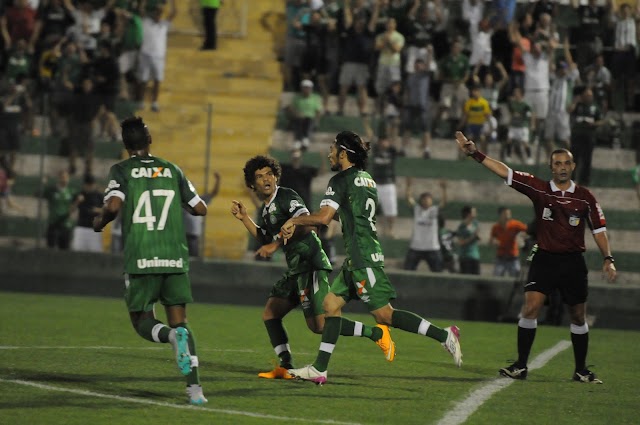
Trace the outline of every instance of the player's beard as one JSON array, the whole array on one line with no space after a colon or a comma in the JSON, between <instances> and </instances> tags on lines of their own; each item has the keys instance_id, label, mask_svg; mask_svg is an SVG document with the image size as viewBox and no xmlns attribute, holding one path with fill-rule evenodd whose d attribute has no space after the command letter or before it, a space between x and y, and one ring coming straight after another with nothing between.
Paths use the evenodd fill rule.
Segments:
<instances>
[{"instance_id":1,"label":"player's beard","mask_svg":"<svg viewBox=\"0 0 640 425\"><path fill-rule=\"evenodd\" d=\"M337 163L330 163L330 167L331 171L341 171L341 167L340 167L339 163L335 162Z\"/></svg>"}]
</instances>

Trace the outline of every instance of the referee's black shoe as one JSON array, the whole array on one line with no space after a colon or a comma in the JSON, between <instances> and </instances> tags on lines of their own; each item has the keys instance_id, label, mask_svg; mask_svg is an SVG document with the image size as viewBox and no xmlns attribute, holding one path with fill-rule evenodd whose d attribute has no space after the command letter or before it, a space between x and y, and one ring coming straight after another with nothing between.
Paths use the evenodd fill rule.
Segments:
<instances>
[{"instance_id":1,"label":"referee's black shoe","mask_svg":"<svg viewBox=\"0 0 640 425\"><path fill-rule=\"evenodd\" d=\"M509 366L500 369L499 372L500 375L506 377L519 380L525 380L527 376L528 370L527 366L522 367L516 362Z\"/></svg>"},{"instance_id":2,"label":"referee's black shoe","mask_svg":"<svg viewBox=\"0 0 640 425\"><path fill-rule=\"evenodd\" d=\"M587 369L583 369L582 371L576 371L573 376L573 380L578 382L585 383L599 384L603 384L602 380L598 379L594 373Z\"/></svg>"}]
</instances>

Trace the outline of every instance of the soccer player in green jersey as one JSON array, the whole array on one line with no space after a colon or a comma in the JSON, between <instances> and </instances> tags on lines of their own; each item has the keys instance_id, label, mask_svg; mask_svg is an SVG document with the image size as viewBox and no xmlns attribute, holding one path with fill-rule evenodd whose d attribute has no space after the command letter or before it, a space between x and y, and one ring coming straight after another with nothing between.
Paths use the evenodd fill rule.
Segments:
<instances>
[{"instance_id":1,"label":"soccer player in green jersey","mask_svg":"<svg viewBox=\"0 0 640 425\"><path fill-rule=\"evenodd\" d=\"M186 304L193 301L188 274L188 252L182 216L182 208L194 215L204 216L207 212L207 207L180 168L168 161L150 155L151 137L147 127L139 116L125 119L121 124L123 142L130 158L111 166L109 177L109 182L105 192L105 204L100 215L94 219L94 230L100 232L120 211L122 219L122 233L124 244L125 274L125 299L133 326L140 336L152 342L169 343L173 346L178 366L187 381L186 391L191 404L199 405L207 402L200 385L194 335L187 323ZM157 320L154 311L154 305L158 300L164 305L169 326Z\"/></svg>"},{"instance_id":2,"label":"soccer player in green jersey","mask_svg":"<svg viewBox=\"0 0 640 425\"><path fill-rule=\"evenodd\" d=\"M365 303L377 322L409 332L424 335L440 342L453 357L456 365L460 367L462 363L462 355L459 340L459 329L455 325L444 329L435 326L425 319L411 312L392 308L390 301L396 298L395 290L384 271L384 257L377 235L375 216L378 202L376 183L365 170L369 148L355 132L343 131L337 135L328 156L332 171L339 171L330 181L319 211L289 219L281 228L285 244L295 234L297 226L316 226L330 223L337 211L342 225L343 237L347 256L340 273L331 286L330 291L324 300L325 322L319 353L314 363L299 369L292 369L288 372L298 379L307 380L320 384L326 383L328 363L341 331L341 309L349 300L360 299Z\"/></svg>"},{"instance_id":3,"label":"soccer player in green jersey","mask_svg":"<svg viewBox=\"0 0 640 425\"><path fill-rule=\"evenodd\" d=\"M293 379L287 370L293 368L291 351L286 331L281 321L296 305L301 305L308 328L315 333L322 333L324 325L323 301L329 290L328 275L332 268L313 226L300 226L283 248L287 263L287 270L282 277L272 288L263 313L263 320L272 345L276 354L279 358L279 366L272 371L259 373L259 377L270 379ZM231 212L262 245L256 253L263 257L270 257L283 244L279 229L290 218L308 215L309 211L301 197L292 189L282 187L277 184L281 174L281 166L275 159L265 156L256 156L247 161L244 170L244 176L247 187L251 188L263 203L260 217L257 224L251 219L245 206L239 201L232 201ZM372 327L342 317L341 326L342 335L367 337L376 343L383 351L387 360L392 362L395 357L395 345L391 338L388 326L380 325Z\"/></svg>"}]
</instances>

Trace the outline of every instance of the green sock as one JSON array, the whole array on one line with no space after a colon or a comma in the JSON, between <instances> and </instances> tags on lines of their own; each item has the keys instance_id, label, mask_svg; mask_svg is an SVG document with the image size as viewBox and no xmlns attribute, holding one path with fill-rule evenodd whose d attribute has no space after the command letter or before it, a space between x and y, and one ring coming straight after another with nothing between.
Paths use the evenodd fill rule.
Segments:
<instances>
[{"instance_id":1,"label":"green sock","mask_svg":"<svg viewBox=\"0 0 640 425\"><path fill-rule=\"evenodd\" d=\"M264 323L272 345L276 354L279 358L280 366L289 369L293 368L292 363L292 357L290 347L288 343L288 335L282 323L282 319L270 319L264 321Z\"/></svg>"},{"instance_id":2,"label":"green sock","mask_svg":"<svg viewBox=\"0 0 640 425\"><path fill-rule=\"evenodd\" d=\"M376 326L375 327L367 326L361 322L355 321L349 320L351 319L342 318L341 323L341 330L340 335L345 336L349 336L366 337L374 341L379 340L382 336L382 329Z\"/></svg>"},{"instance_id":3,"label":"green sock","mask_svg":"<svg viewBox=\"0 0 640 425\"><path fill-rule=\"evenodd\" d=\"M145 339L152 342L163 343L169 343L169 335L171 328L165 325L161 322L153 318L146 318L139 321L136 330L139 335Z\"/></svg>"},{"instance_id":4,"label":"green sock","mask_svg":"<svg viewBox=\"0 0 640 425\"><path fill-rule=\"evenodd\" d=\"M188 330L188 343L190 354L197 357L195 336L192 330L187 323L180 323L175 327L182 327ZM199 368L196 366L192 367L192 371L186 377L187 385L200 385L199 372Z\"/></svg>"},{"instance_id":5,"label":"green sock","mask_svg":"<svg viewBox=\"0 0 640 425\"><path fill-rule=\"evenodd\" d=\"M432 324L428 321L419 316L414 313L402 310L394 310L392 316L392 327L404 330L405 331L425 335L440 342L445 342L448 335L446 331Z\"/></svg>"},{"instance_id":6,"label":"green sock","mask_svg":"<svg viewBox=\"0 0 640 425\"><path fill-rule=\"evenodd\" d=\"M338 339L341 333L341 327L342 321L341 317L326 317L320 348L316 360L313 365L318 371L323 372L327 370L329 361Z\"/></svg>"}]
</instances>

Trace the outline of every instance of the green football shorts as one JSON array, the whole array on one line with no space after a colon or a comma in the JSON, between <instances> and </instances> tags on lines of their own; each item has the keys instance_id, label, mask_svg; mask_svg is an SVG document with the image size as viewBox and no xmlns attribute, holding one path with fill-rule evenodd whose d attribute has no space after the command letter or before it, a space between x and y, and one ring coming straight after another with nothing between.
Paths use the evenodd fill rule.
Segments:
<instances>
[{"instance_id":1,"label":"green football shorts","mask_svg":"<svg viewBox=\"0 0 640 425\"><path fill-rule=\"evenodd\" d=\"M274 297L287 299L294 305L300 304L305 317L313 317L325 313L322 306L323 301L329 290L328 275L328 271L324 270L317 270L312 272L306 272L293 275L285 273L281 279L274 284L270 292L269 297Z\"/></svg>"},{"instance_id":2,"label":"green football shorts","mask_svg":"<svg viewBox=\"0 0 640 425\"><path fill-rule=\"evenodd\" d=\"M125 274L125 301L130 312L144 311L145 312L152 311L154 304L159 301L166 306L185 304L192 303L193 301L188 274L184 273L172 274Z\"/></svg>"},{"instance_id":3,"label":"green football shorts","mask_svg":"<svg viewBox=\"0 0 640 425\"><path fill-rule=\"evenodd\" d=\"M382 267L357 269L349 272L344 266L331 285L330 291L334 294L343 298L347 303L352 300L360 299L366 304L369 311L373 311L385 306L392 300L396 298L396 292Z\"/></svg>"}]
</instances>

